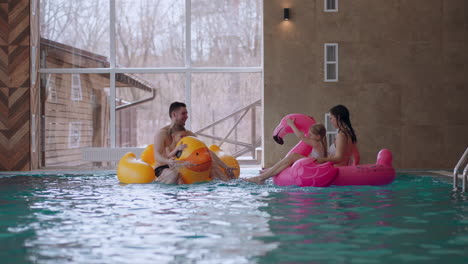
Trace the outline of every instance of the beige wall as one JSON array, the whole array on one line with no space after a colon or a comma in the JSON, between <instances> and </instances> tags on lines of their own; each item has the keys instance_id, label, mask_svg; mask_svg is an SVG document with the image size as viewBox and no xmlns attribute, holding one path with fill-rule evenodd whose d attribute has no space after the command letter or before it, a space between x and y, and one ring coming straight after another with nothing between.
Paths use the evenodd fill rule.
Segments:
<instances>
[{"instance_id":1,"label":"beige wall","mask_svg":"<svg viewBox=\"0 0 468 264\"><path fill-rule=\"evenodd\" d=\"M283 115L295 112L304 113L314 116L318 122L324 122L324 113L337 104L344 104L350 109L352 123L356 130L363 163L373 163L379 150L385 147L394 153L394 165L398 168L453 168L468 144L468 0L340 0L338 13L324 13L323 8L324 0L264 0L264 165L269 166L282 157L297 141L294 135L288 135L283 146L276 144L270 135ZM339 81L335 83L323 82L323 45L328 42L339 44ZM292 21L282 21L283 7L291 8Z\"/></svg>"}]
</instances>

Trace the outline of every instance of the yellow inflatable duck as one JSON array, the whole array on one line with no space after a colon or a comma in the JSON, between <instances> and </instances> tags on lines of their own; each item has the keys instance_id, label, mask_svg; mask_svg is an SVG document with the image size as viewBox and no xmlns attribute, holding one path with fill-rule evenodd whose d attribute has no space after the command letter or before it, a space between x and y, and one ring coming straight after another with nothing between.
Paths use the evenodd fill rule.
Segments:
<instances>
[{"instance_id":1,"label":"yellow inflatable duck","mask_svg":"<svg viewBox=\"0 0 468 264\"><path fill-rule=\"evenodd\" d=\"M141 154L140 157L141 160L149 164L154 168L156 163L156 161L154 155L154 146L155 145L151 144L147 146Z\"/></svg>"},{"instance_id":2,"label":"yellow inflatable duck","mask_svg":"<svg viewBox=\"0 0 468 264\"><path fill-rule=\"evenodd\" d=\"M147 163L139 159L137 159L134 153L129 152L124 155L120 160L117 167L117 176L120 182L129 184L134 183L149 183L155 180L155 176L154 171L152 167Z\"/></svg>"},{"instance_id":3,"label":"yellow inflatable duck","mask_svg":"<svg viewBox=\"0 0 468 264\"><path fill-rule=\"evenodd\" d=\"M210 150L220 157L221 161L222 161L228 166L234 168L236 168L236 170L234 170L235 179L239 178L240 174L240 166L237 160L237 159L232 156L228 155L225 154L221 148L217 145L214 144L209 147ZM226 173L226 172L223 168L222 170Z\"/></svg>"},{"instance_id":4,"label":"yellow inflatable duck","mask_svg":"<svg viewBox=\"0 0 468 264\"><path fill-rule=\"evenodd\" d=\"M228 166L233 168L237 168L233 171L234 173L235 179L238 179L240 175L240 166L237 160L232 156L228 155L224 155L220 157L221 161L222 161ZM223 170L225 173L227 172L223 169Z\"/></svg>"},{"instance_id":5,"label":"yellow inflatable duck","mask_svg":"<svg viewBox=\"0 0 468 264\"><path fill-rule=\"evenodd\" d=\"M176 155L176 160L183 162L188 162L190 165L179 168L179 172L184 183L189 184L199 182L210 181L212 180L210 176L212 161L210 153L208 148L203 142L196 138L191 136L182 138L177 144L176 147L182 144L186 144L188 146L186 148Z\"/></svg>"},{"instance_id":6,"label":"yellow inflatable duck","mask_svg":"<svg viewBox=\"0 0 468 264\"><path fill-rule=\"evenodd\" d=\"M179 172L184 183L189 184L198 182L211 181L210 173L211 173L212 160L209 150L213 151L217 156L221 155L220 158L225 164L236 169L234 170L235 178L238 178L240 174L240 167L238 162L233 156L225 155L220 147L216 145L212 145L208 148L203 142L192 136L184 138L178 142L177 147L181 144L187 144L186 148L178 153L176 160L183 162L187 162L189 166L180 168ZM154 167L156 163L154 156L154 146L152 144L147 146L140 156L139 160L134 153L126 153L119 161L117 169L117 176L120 182L129 184L132 183L149 183L155 180Z\"/></svg>"},{"instance_id":7,"label":"yellow inflatable duck","mask_svg":"<svg viewBox=\"0 0 468 264\"><path fill-rule=\"evenodd\" d=\"M209 150L210 150L219 156L221 151L222 151L220 147L218 145L212 144L214 145L210 145Z\"/></svg>"}]
</instances>

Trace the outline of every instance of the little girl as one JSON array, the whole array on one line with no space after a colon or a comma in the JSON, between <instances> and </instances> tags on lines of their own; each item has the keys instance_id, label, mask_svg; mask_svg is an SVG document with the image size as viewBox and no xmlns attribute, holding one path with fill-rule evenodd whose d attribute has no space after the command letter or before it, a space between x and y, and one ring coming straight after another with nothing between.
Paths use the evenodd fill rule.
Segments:
<instances>
[{"instance_id":1,"label":"little girl","mask_svg":"<svg viewBox=\"0 0 468 264\"><path fill-rule=\"evenodd\" d=\"M181 128L178 130L171 130L170 133L172 137L172 143L170 146L166 147L166 154L168 158L171 158L176 156L178 152L186 148L188 146L185 144L180 144L180 145L176 147L177 143L183 138L187 136L188 134L185 128Z\"/></svg>"},{"instance_id":2,"label":"little girl","mask_svg":"<svg viewBox=\"0 0 468 264\"><path fill-rule=\"evenodd\" d=\"M309 157L315 158L316 159L321 158L325 158L327 155L327 148L326 131L325 127L321 124L317 124L313 125L309 128L309 132L306 137L295 125L292 119L287 120L288 125L292 128L296 136L307 144L313 147L313 149ZM251 182L259 184L263 184L268 178L275 176L298 160L305 157L297 153L291 153L272 167L264 171L258 176L245 179L245 181Z\"/></svg>"},{"instance_id":3,"label":"little girl","mask_svg":"<svg viewBox=\"0 0 468 264\"><path fill-rule=\"evenodd\" d=\"M171 159L175 159L178 152L186 148L187 146L186 144L182 144L176 147L176 145L183 137L187 136L187 131L182 126L177 128L170 128L169 132L172 138L172 142L170 146L166 147L164 155L165 154L166 158ZM169 181L166 179L161 180L160 176L165 169L169 169L170 167L168 164L158 164L154 170L155 174L157 178L156 181L172 184L180 183L181 181L180 177L172 179ZM182 163L175 163L172 167L176 168L188 164Z\"/></svg>"},{"instance_id":4,"label":"little girl","mask_svg":"<svg viewBox=\"0 0 468 264\"><path fill-rule=\"evenodd\" d=\"M313 125L309 128L309 132L307 136L302 133L295 125L292 119L287 120L288 125L292 128L296 136L301 140L307 144L313 147L313 149L309 157L316 158L314 159L327 157L327 147L326 130L323 124L318 123Z\"/></svg>"}]
</instances>

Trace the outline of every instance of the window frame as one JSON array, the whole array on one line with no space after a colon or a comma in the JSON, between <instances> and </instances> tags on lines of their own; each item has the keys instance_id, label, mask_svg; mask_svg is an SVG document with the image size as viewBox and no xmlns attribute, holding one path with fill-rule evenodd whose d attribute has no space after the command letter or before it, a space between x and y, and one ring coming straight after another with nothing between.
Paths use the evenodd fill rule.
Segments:
<instances>
[{"instance_id":1,"label":"window frame","mask_svg":"<svg viewBox=\"0 0 468 264\"><path fill-rule=\"evenodd\" d=\"M338 43L325 43L324 46L324 81L327 82L338 82L339 80L339 47ZM328 61L328 47L334 47L335 49L335 61ZM335 65L335 71L336 75L334 79L328 78L328 65Z\"/></svg>"},{"instance_id":2,"label":"window frame","mask_svg":"<svg viewBox=\"0 0 468 264\"><path fill-rule=\"evenodd\" d=\"M47 96L48 102L53 103L57 103L58 101L58 96L56 88L55 80L52 78L52 74L48 74L47 77L46 86Z\"/></svg>"},{"instance_id":3,"label":"window frame","mask_svg":"<svg viewBox=\"0 0 468 264\"><path fill-rule=\"evenodd\" d=\"M335 2L335 9L329 9L328 6L328 1L330 0L324 0L324 12L338 12L338 4L339 0L331 0Z\"/></svg>"},{"instance_id":4,"label":"window frame","mask_svg":"<svg viewBox=\"0 0 468 264\"><path fill-rule=\"evenodd\" d=\"M75 149L80 147L81 133L81 127L82 125L80 121L71 121L73 122L69 122L69 128L68 143L68 147L71 149ZM75 137L77 138L76 142L73 141L75 140L71 140ZM75 132L76 130L76 134Z\"/></svg>"},{"instance_id":5,"label":"window frame","mask_svg":"<svg viewBox=\"0 0 468 264\"><path fill-rule=\"evenodd\" d=\"M72 73L74 74L71 74L71 80L70 97L72 101L80 101L83 99L82 96L82 91L81 78L80 74L76 73ZM75 79L78 82L76 83L75 84Z\"/></svg>"},{"instance_id":6,"label":"window frame","mask_svg":"<svg viewBox=\"0 0 468 264\"><path fill-rule=\"evenodd\" d=\"M330 115L332 115L328 112L329 113L325 113L324 118L325 121L326 135L328 147L330 147L333 143L335 138L338 133L338 129L333 129L332 125L330 121Z\"/></svg>"}]
</instances>

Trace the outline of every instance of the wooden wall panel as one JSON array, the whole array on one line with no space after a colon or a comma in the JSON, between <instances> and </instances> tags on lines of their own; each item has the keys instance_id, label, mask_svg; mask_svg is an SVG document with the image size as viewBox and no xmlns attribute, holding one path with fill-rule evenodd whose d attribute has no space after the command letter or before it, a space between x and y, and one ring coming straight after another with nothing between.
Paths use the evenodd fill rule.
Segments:
<instances>
[{"instance_id":1,"label":"wooden wall panel","mask_svg":"<svg viewBox=\"0 0 468 264\"><path fill-rule=\"evenodd\" d=\"M29 10L30 0L17 0L15 1L9 1L8 14L9 38L9 45L18 45L25 46L29 47L30 43L30 29Z\"/></svg>"},{"instance_id":2,"label":"wooden wall panel","mask_svg":"<svg viewBox=\"0 0 468 264\"><path fill-rule=\"evenodd\" d=\"M8 45L9 30L8 21L8 3L0 3L0 46L3 46Z\"/></svg>"},{"instance_id":3,"label":"wooden wall panel","mask_svg":"<svg viewBox=\"0 0 468 264\"><path fill-rule=\"evenodd\" d=\"M18 0L5 3L0 3L0 171L17 171L30 170L30 42L30 29L29 0Z\"/></svg>"},{"instance_id":4,"label":"wooden wall panel","mask_svg":"<svg viewBox=\"0 0 468 264\"><path fill-rule=\"evenodd\" d=\"M9 45L8 52L8 72L10 84L9 87L13 88L24 87L30 87L30 62L29 64L30 58L30 47L21 45Z\"/></svg>"},{"instance_id":5,"label":"wooden wall panel","mask_svg":"<svg viewBox=\"0 0 468 264\"><path fill-rule=\"evenodd\" d=\"M0 46L0 87L8 87L9 85L8 66L8 46L6 45L4 46ZM1 33L0 31L0 35L1 37Z\"/></svg>"},{"instance_id":6,"label":"wooden wall panel","mask_svg":"<svg viewBox=\"0 0 468 264\"><path fill-rule=\"evenodd\" d=\"M5 171L21 171L30 169L29 159L30 149L30 128L29 117L30 113L29 108L29 88L0 88L0 97L1 121L5 126L3 130L0 130L0 170Z\"/></svg>"},{"instance_id":7,"label":"wooden wall panel","mask_svg":"<svg viewBox=\"0 0 468 264\"><path fill-rule=\"evenodd\" d=\"M0 131L9 129L8 128L8 88L0 88ZM0 141L0 150L1 148L1 139Z\"/></svg>"}]
</instances>

